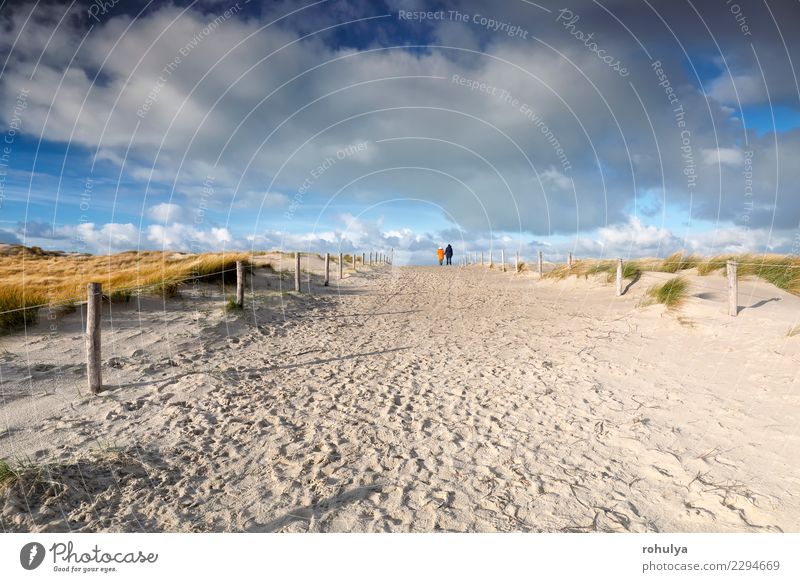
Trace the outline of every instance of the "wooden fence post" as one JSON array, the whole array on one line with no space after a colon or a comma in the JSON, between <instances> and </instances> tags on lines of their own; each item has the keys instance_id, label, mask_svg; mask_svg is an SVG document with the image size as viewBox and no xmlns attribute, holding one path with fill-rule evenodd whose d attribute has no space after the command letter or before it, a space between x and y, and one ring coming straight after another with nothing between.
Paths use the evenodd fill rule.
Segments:
<instances>
[{"instance_id":1,"label":"wooden fence post","mask_svg":"<svg viewBox=\"0 0 800 582\"><path fill-rule=\"evenodd\" d=\"M489 267L491 268L493 265L493 252L494 251L490 250L489 257Z\"/></svg>"},{"instance_id":2,"label":"wooden fence post","mask_svg":"<svg viewBox=\"0 0 800 582\"><path fill-rule=\"evenodd\" d=\"M738 314L738 288L737 265L736 261L728 261L727 264L728 289L729 293L729 315L736 317Z\"/></svg>"},{"instance_id":3,"label":"wooden fence post","mask_svg":"<svg viewBox=\"0 0 800 582\"><path fill-rule=\"evenodd\" d=\"M245 280L244 266L242 261L236 261L236 274L237 278L236 287L236 303L239 308L242 308L244 303L244 294Z\"/></svg>"},{"instance_id":4,"label":"wooden fence post","mask_svg":"<svg viewBox=\"0 0 800 582\"><path fill-rule=\"evenodd\" d=\"M324 286L329 286L330 276L329 277L330 257L330 253L325 253L324 272Z\"/></svg>"},{"instance_id":5,"label":"wooden fence post","mask_svg":"<svg viewBox=\"0 0 800 582\"><path fill-rule=\"evenodd\" d=\"M620 258L618 258L616 269L616 296L622 296L623 292L623 260Z\"/></svg>"},{"instance_id":6,"label":"wooden fence post","mask_svg":"<svg viewBox=\"0 0 800 582\"><path fill-rule=\"evenodd\" d=\"M568 268L571 269L573 265L573 254L571 251L568 255Z\"/></svg>"},{"instance_id":7,"label":"wooden fence post","mask_svg":"<svg viewBox=\"0 0 800 582\"><path fill-rule=\"evenodd\" d=\"M480 253L480 262L481 266L484 266L484 254L482 250Z\"/></svg>"},{"instance_id":8,"label":"wooden fence post","mask_svg":"<svg viewBox=\"0 0 800 582\"><path fill-rule=\"evenodd\" d=\"M87 361L87 373L89 389L93 395L98 393L102 387L101 358L101 315L102 287L100 283L89 283L87 287L87 318L86 339Z\"/></svg>"},{"instance_id":9,"label":"wooden fence post","mask_svg":"<svg viewBox=\"0 0 800 582\"><path fill-rule=\"evenodd\" d=\"M502 272L505 272L506 271L506 267L504 257L504 249L501 249L501 268Z\"/></svg>"},{"instance_id":10,"label":"wooden fence post","mask_svg":"<svg viewBox=\"0 0 800 582\"><path fill-rule=\"evenodd\" d=\"M543 276L543 252L539 250L538 255L538 265L539 277L542 278Z\"/></svg>"},{"instance_id":11,"label":"wooden fence post","mask_svg":"<svg viewBox=\"0 0 800 582\"><path fill-rule=\"evenodd\" d=\"M343 253L339 253L339 280L343 279L343 264L344 262L343 257Z\"/></svg>"},{"instance_id":12,"label":"wooden fence post","mask_svg":"<svg viewBox=\"0 0 800 582\"><path fill-rule=\"evenodd\" d=\"M362 253L362 267L365 266L366 266L366 255L363 251Z\"/></svg>"},{"instance_id":13,"label":"wooden fence post","mask_svg":"<svg viewBox=\"0 0 800 582\"><path fill-rule=\"evenodd\" d=\"M301 292L301 286L300 281L301 281L300 258L300 252L295 252L295 276L294 287L296 292Z\"/></svg>"}]
</instances>

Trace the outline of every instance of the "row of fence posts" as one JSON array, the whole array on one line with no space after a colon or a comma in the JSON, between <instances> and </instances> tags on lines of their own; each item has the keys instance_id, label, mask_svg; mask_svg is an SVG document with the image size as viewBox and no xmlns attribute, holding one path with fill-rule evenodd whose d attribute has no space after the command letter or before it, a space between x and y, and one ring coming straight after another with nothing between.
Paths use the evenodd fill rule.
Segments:
<instances>
[{"instance_id":1,"label":"row of fence posts","mask_svg":"<svg viewBox=\"0 0 800 582\"><path fill-rule=\"evenodd\" d=\"M102 389L101 355L101 327L102 287L100 283L92 282L87 285L87 326L86 330L87 374L89 387L91 394L96 394ZM736 261L728 261L726 265L729 303L728 308L729 315L736 317L738 313L738 266ZM236 305L241 308L244 304L245 270L243 262L236 261ZM367 253L361 253L362 265L392 264L393 250L390 255L378 252L370 252L367 260ZM624 264L622 258L618 258L616 265L616 296L624 295ZM296 292L301 291L300 264L301 253L295 253L294 286ZM330 253L325 253L325 261L324 286L330 286ZM543 251L538 251L538 274L541 279L544 275ZM339 252L339 280L344 278L344 254ZM501 271L506 272L505 253L501 249ZM573 254L568 253L567 264L570 270L573 266ZM519 252L515 256L515 272L519 273ZM490 249L488 266L493 268L493 254ZM484 253L480 252L480 265L484 266ZM464 264L470 264L470 258L465 255ZM477 263L477 254L471 259ZM353 259L354 268L356 263L354 254Z\"/></svg>"},{"instance_id":2,"label":"row of fence posts","mask_svg":"<svg viewBox=\"0 0 800 582\"><path fill-rule=\"evenodd\" d=\"M102 388L101 345L102 284L95 282L90 282L87 287L87 321L86 334L87 370L88 384L91 394L98 394ZM245 273L245 264L241 261L236 261L236 305L241 309L244 305ZM366 263L368 253L361 253L361 259L362 265L392 264L393 248L390 254L375 252L369 252L369 263ZM295 252L294 288L298 293L301 289L301 272L300 263L301 253ZM330 280L330 253L326 253L324 261L325 265L324 286L329 286ZM339 252L339 280L344 278L344 254ZM356 263L356 256L353 254L353 267Z\"/></svg>"},{"instance_id":3,"label":"row of fence posts","mask_svg":"<svg viewBox=\"0 0 800 582\"><path fill-rule=\"evenodd\" d=\"M738 266L736 261L727 261L726 268L727 272L729 305L728 310L729 315L734 317L738 316ZM621 297L624 293L624 266L622 258L618 258L616 266L616 295ZM539 278L544 277L544 270L543 251L538 251L538 270ZM466 253L463 261L463 265L477 264L478 253L471 255ZM567 268L572 270L574 262L573 252L567 254ZM504 249L501 249L501 271L506 273L506 266ZM520 272L519 252L515 252L515 274ZM493 268L493 253L490 249L488 267ZM480 265L484 267L484 252L480 251Z\"/></svg>"}]
</instances>

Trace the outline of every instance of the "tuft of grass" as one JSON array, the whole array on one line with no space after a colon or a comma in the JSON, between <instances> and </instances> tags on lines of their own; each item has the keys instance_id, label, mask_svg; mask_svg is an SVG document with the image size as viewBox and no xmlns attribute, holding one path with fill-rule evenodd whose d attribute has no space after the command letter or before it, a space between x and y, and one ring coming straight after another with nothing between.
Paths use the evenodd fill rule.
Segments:
<instances>
[{"instance_id":1,"label":"tuft of grass","mask_svg":"<svg viewBox=\"0 0 800 582\"><path fill-rule=\"evenodd\" d=\"M700 262L697 266L698 275L706 276L717 271L722 270L726 268L727 261L735 259L735 255L716 255Z\"/></svg>"},{"instance_id":2,"label":"tuft of grass","mask_svg":"<svg viewBox=\"0 0 800 582\"><path fill-rule=\"evenodd\" d=\"M660 285L656 285L650 288L647 293L650 298L655 302L663 304L669 309L676 309L680 307L686 299L688 292L688 283L683 277L674 277Z\"/></svg>"},{"instance_id":3,"label":"tuft of grass","mask_svg":"<svg viewBox=\"0 0 800 582\"><path fill-rule=\"evenodd\" d=\"M702 259L695 255L687 254L683 251L678 251L667 257L662 261L660 261L660 265L657 264L653 270L671 273L676 273L680 271L695 268L701 263Z\"/></svg>"},{"instance_id":4,"label":"tuft of grass","mask_svg":"<svg viewBox=\"0 0 800 582\"><path fill-rule=\"evenodd\" d=\"M525 263L521 261L519 261L516 266L517 271L521 273L522 272L524 272L527 268Z\"/></svg>"},{"instance_id":5,"label":"tuft of grass","mask_svg":"<svg viewBox=\"0 0 800 582\"><path fill-rule=\"evenodd\" d=\"M77 508L87 501L123 480L134 479L146 483L148 479L147 471L138 459L122 450L112 449L92 449L69 461L53 461L37 463L27 459L10 462L0 459L0 505L4 506L4 512L17 511L24 516L43 507L52 507L55 503L68 512Z\"/></svg>"},{"instance_id":6,"label":"tuft of grass","mask_svg":"<svg viewBox=\"0 0 800 582\"><path fill-rule=\"evenodd\" d=\"M787 337L791 337L800 336L800 325L796 325L789 329L787 333Z\"/></svg>"},{"instance_id":7,"label":"tuft of grass","mask_svg":"<svg viewBox=\"0 0 800 582\"><path fill-rule=\"evenodd\" d=\"M0 286L0 331L9 330L33 324L38 321L38 306L47 303L47 297L36 290L32 290L18 285Z\"/></svg>"},{"instance_id":8,"label":"tuft of grass","mask_svg":"<svg viewBox=\"0 0 800 582\"><path fill-rule=\"evenodd\" d=\"M623 262L623 279L633 279L635 280L641 277L642 270L639 264L633 261Z\"/></svg>"},{"instance_id":9,"label":"tuft of grass","mask_svg":"<svg viewBox=\"0 0 800 582\"><path fill-rule=\"evenodd\" d=\"M3 459L0 459L0 490L1 490L10 485L16 478L17 474L8 462Z\"/></svg>"},{"instance_id":10,"label":"tuft of grass","mask_svg":"<svg viewBox=\"0 0 800 582\"><path fill-rule=\"evenodd\" d=\"M234 311L242 309L242 305L241 307L236 300L235 296L228 296L225 306L225 311L228 312Z\"/></svg>"},{"instance_id":11,"label":"tuft of grass","mask_svg":"<svg viewBox=\"0 0 800 582\"><path fill-rule=\"evenodd\" d=\"M108 298L109 302L114 303L129 303L133 295L133 291L129 289L118 289L120 290L115 290L108 294Z\"/></svg>"},{"instance_id":12,"label":"tuft of grass","mask_svg":"<svg viewBox=\"0 0 800 582\"><path fill-rule=\"evenodd\" d=\"M179 282L174 280L170 281L164 281L148 286L145 290L150 294L162 297L164 299L177 297L179 294Z\"/></svg>"}]
</instances>

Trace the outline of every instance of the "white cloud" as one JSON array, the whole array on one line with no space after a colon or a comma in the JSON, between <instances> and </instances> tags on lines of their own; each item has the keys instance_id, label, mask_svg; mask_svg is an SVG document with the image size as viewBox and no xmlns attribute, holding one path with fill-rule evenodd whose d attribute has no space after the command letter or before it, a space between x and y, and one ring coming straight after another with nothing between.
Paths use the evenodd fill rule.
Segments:
<instances>
[{"instance_id":1,"label":"white cloud","mask_svg":"<svg viewBox=\"0 0 800 582\"><path fill-rule=\"evenodd\" d=\"M747 105L766 101L766 94L763 80L755 73L751 74L731 75L726 71L709 83L708 94L721 103L729 105Z\"/></svg>"},{"instance_id":2,"label":"white cloud","mask_svg":"<svg viewBox=\"0 0 800 582\"><path fill-rule=\"evenodd\" d=\"M149 208L147 214L150 219L166 224L175 222L179 222L184 213L183 209L180 205L172 203L160 203Z\"/></svg>"},{"instance_id":3,"label":"white cloud","mask_svg":"<svg viewBox=\"0 0 800 582\"><path fill-rule=\"evenodd\" d=\"M702 160L704 164L711 165L724 164L736 167L741 167L743 160L743 155L742 151L734 148L710 148L701 150Z\"/></svg>"},{"instance_id":4,"label":"white cloud","mask_svg":"<svg viewBox=\"0 0 800 582\"><path fill-rule=\"evenodd\" d=\"M560 190L572 190L572 181L565 175L553 167L541 173L542 181Z\"/></svg>"},{"instance_id":5,"label":"white cloud","mask_svg":"<svg viewBox=\"0 0 800 582\"><path fill-rule=\"evenodd\" d=\"M598 229L592 236L580 236L575 248L581 253L596 256L614 257L643 256L656 256L673 250L676 246L680 246L680 240L668 229L644 224L636 217L629 217L627 222Z\"/></svg>"},{"instance_id":6,"label":"white cloud","mask_svg":"<svg viewBox=\"0 0 800 582\"><path fill-rule=\"evenodd\" d=\"M188 250L193 251L230 249L243 246L241 241L236 242L230 231L226 228L213 227L209 229L199 229L187 224L175 223L166 226L156 224L146 227L146 238L149 243L157 248L162 248L172 250Z\"/></svg>"}]
</instances>

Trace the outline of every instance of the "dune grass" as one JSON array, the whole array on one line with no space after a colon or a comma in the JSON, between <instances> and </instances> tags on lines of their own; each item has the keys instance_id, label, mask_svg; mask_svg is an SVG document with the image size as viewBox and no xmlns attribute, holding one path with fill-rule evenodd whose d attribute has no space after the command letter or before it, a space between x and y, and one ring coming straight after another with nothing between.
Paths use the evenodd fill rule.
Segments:
<instances>
[{"instance_id":1,"label":"dune grass","mask_svg":"<svg viewBox=\"0 0 800 582\"><path fill-rule=\"evenodd\" d=\"M560 265L549 271L543 274L545 278L551 278L559 280L564 279L569 276L583 277L587 279L591 276L606 274L608 282L615 280L616 274L617 262L614 260L596 260L586 259L582 260L574 261L571 269L566 265ZM635 261L627 261L623 263L623 278L628 279L633 279L637 278L641 275L642 269L641 265Z\"/></svg>"},{"instance_id":2,"label":"dune grass","mask_svg":"<svg viewBox=\"0 0 800 582\"><path fill-rule=\"evenodd\" d=\"M687 254L683 251L679 251L670 255L661 261L657 261L653 269L646 269L657 271L671 273L677 273L681 271L696 268L703 258L691 254Z\"/></svg>"},{"instance_id":3,"label":"dune grass","mask_svg":"<svg viewBox=\"0 0 800 582\"><path fill-rule=\"evenodd\" d=\"M46 297L40 292L14 284L0 287L0 330L21 327L35 323L38 319L38 308L34 307L46 303Z\"/></svg>"},{"instance_id":4,"label":"dune grass","mask_svg":"<svg viewBox=\"0 0 800 582\"><path fill-rule=\"evenodd\" d=\"M16 478L16 473L9 463L1 458L0 460L0 490L1 490L10 483Z\"/></svg>"},{"instance_id":5,"label":"dune grass","mask_svg":"<svg viewBox=\"0 0 800 582\"><path fill-rule=\"evenodd\" d=\"M180 284L190 280L209 282L235 282L235 265L239 260L250 266L250 253L207 253L194 255L152 251L132 251L103 256L79 255L34 251L24 249L0 255L0 312L11 312L0 314L0 331L12 329L36 322L37 310L33 306L79 303L85 300L86 286L88 282L100 282L103 288L104 298L112 302L126 302L136 293L169 297L177 295Z\"/></svg>"},{"instance_id":6,"label":"dune grass","mask_svg":"<svg viewBox=\"0 0 800 582\"><path fill-rule=\"evenodd\" d=\"M728 255L719 255L707 258L683 252L677 252L663 259L639 259L623 261L623 278L637 280L643 272L652 271L656 272L677 273L695 268L699 275L705 276L724 270L728 261L733 260L738 263L738 277L758 277L792 294L800 295L800 258L791 256L771 254L759 255L750 254ZM608 282L613 282L616 272L616 261L584 259L574 262L571 269L564 264L558 266L544 274L545 278L560 280L570 276L583 277L606 274Z\"/></svg>"},{"instance_id":7,"label":"dune grass","mask_svg":"<svg viewBox=\"0 0 800 582\"><path fill-rule=\"evenodd\" d=\"M672 278L660 285L656 285L648 289L647 295L655 302L663 304L669 309L677 309L683 304L688 294L688 282L683 278L679 276Z\"/></svg>"}]
</instances>

